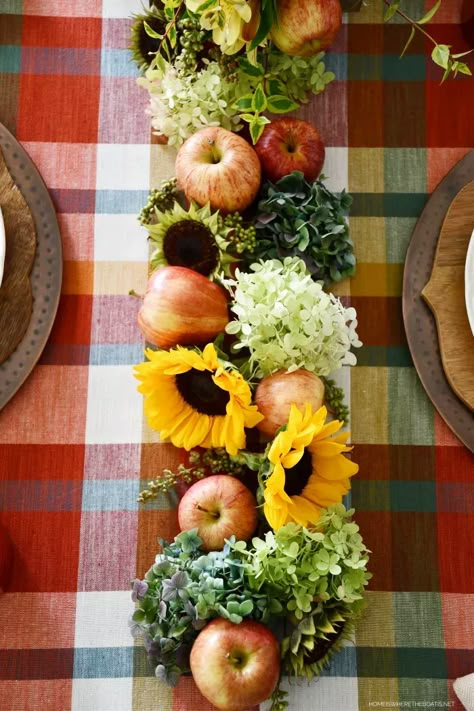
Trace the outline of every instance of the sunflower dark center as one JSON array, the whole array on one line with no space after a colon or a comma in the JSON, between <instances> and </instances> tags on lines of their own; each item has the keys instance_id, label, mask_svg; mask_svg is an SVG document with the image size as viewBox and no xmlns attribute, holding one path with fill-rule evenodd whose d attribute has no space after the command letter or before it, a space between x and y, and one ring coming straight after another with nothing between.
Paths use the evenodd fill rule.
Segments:
<instances>
[{"instance_id":1,"label":"sunflower dark center","mask_svg":"<svg viewBox=\"0 0 474 711\"><path fill-rule=\"evenodd\" d=\"M210 229L200 222L192 220L184 220L170 226L167 231L163 243L163 251L169 265L187 267L206 276L210 275L218 265L219 254L217 245Z\"/></svg>"},{"instance_id":2,"label":"sunflower dark center","mask_svg":"<svg viewBox=\"0 0 474 711\"><path fill-rule=\"evenodd\" d=\"M302 457L296 465L290 468L285 470L286 477L285 488L286 493L290 496L301 494L309 479L312 473L312 460L310 452L305 449Z\"/></svg>"},{"instance_id":3,"label":"sunflower dark center","mask_svg":"<svg viewBox=\"0 0 474 711\"><path fill-rule=\"evenodd\" d=\"M145 28L144 23L141 23L138 39L138 45L143 59L148 63L150 63L152 59L151 53L154 55L158 50L160 46L161 40L148 35ZM165 31L166 23L159 18L150 16L146 21L147 23L156 33L161 34Z\"/></svg>"},{"instance_id":4,"label":"sunflower dark center","mask_svg":"<svg viewBox=\"0 0 474 711\"><path fill-rule=\"evenodd\" d=\"M344 630L344 623L334 623L333 626L336 631L335 633L330 633L326 635L326 639L318 639L317 643L312 651L305 652L305 663L310 664L315 663L324 657L332 646L335 644L342 634Z\"/></svg>"},{"instance_id":5,"label":"sunflower dark center","mask_svg":"<svg viewBox=\"0 0 474 711\"><path fill-rule=\"evenodd\" d=\"M208 371L198 371L193 369L185 373L176 376L176 383L178 391L186 402L195 410L202 414L218 416L226 415L226 406L229 401L230 397L228 393L217 386L212 379L212 374Z\"/></svg>"}]
</instances>

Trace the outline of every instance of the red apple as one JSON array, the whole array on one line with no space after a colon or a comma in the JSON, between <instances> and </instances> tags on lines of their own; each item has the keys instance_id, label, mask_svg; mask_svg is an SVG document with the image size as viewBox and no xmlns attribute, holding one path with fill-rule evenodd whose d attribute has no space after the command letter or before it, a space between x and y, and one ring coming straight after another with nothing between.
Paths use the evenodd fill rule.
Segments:
<instances>
[{"instance_id":1,"label":"red apple","mask_svg":"<svg viewBox=\"0 0 474 711\"><path fill-rule=\"evenodd\" d=\"M259 411L266 418L256 425L258 430L270 438L274 436L279 427L285 425L288 421L291 406L293 402L300 410L304 411L306 403L310 403L314 412L322 406L325 393L324 385L320 378L313 373L302 369L290 373L282 370L262 379L256 389L254 399Z\"/></svg>"},{"instance_id":2,"label":"red apple","mask_svg":"<svg viewBox=\"0 0 474 711\"><path fill-rule=\"evenodd\" d=\"M278 641L272 632L261 623L245 619L239 624L234 624L222 618L217 618L209 623L200 633L193 645L190 656L190 666L196 685L205 698L222 711L246 711L251 707L261 703L270 697L277 685L280 673L280 655Z\"/></svg>"},{"instance_id":3,"label":"red apple","mask_svg":"<svg viewBox=\"0 0 474 711\"><path fill-rule=\"evenodd\" d=\"M238 540L248 540L255 531L257 524L257 517L256 500L248 488L237 479L227 474L208 476L193 484L184 495L179 504L178 511L179 526L181 530L198 529L198 534L203 540L202 548L207 551L214 550L221 550L224 546L225 540L234 534Z\"/></svg>"},{"instance_id":4,"label":"red apple","mask_svg":"<svg viewBox=\"0 0 474 711\"><path fill-rule=\"evenodd\" d=\"M329 47L334 40L342 24L342 12L340 0L277 0L278 22L274 23L271 32L271 39L278 48L287 55L311 56Z\"/></svg>"},{"instance_id":5,"label":"red apple","mask_svg":"<svg viewBox=\"0 0 474 711\"><path fill-rule=\"evenodd\" d=\"M295 170L303 172L306 180L311 183L318 177L324 164L325 154L324 144L316 127L304 120L293 118L282 118L267 124L261 137L257 143L255 149L260 159L264 175L271 181L275 182Z\"/></svg>"},{"instance_id":6,"label":"red apple","mask_svg":"<svg viewBox=\"0 0 474 711\"><path fill-rule=\"evenodd\" d=\"M143 335L148 342L160 348L167 349L177 345L198 345L208 343L223 331L229 320L227 303L228 295L221 287L197 272L184 267L169 266L158 269L151 275L138 317L138 323Z\"/></svg>"},{"instance_id":7,"label":"red apple","mask_svg":"<svg viewBox=\"0 0 474 711\"><path fill-rule=\"evenodd\" d=\"M202 206L209 202L212 209L218 209L226 213L243 210L253 202L259 189L261 180L261 171L260 162L254 149L241 136L219 127L208 127L197 132L187 139L178 152L175 167L176 177L188 200L193 200Z\"/></svg>"}]
</instances>

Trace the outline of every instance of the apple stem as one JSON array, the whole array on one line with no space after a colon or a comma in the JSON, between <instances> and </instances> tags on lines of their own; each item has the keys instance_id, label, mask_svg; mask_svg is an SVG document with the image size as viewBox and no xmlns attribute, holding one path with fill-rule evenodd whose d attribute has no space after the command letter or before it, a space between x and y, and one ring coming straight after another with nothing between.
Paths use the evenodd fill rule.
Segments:
<instances>
[{"instance_id":1,"label":"apple stem","mask_svg":"<svg viewBox=\"0 0 474 711\"><path fill-rule=\"evenodd\" d=\"M210 147L212 160L214 164L216 164L220 162L221 157L216 149L215 142L212 138L208 142Z\"/></svg>"},{"instance_id":2,"label":"apple stem","mask_svg":"<svg viewBox=\"0 0 474 711\"><path fill-rule=\"evenodd\" d=\"M227 653L226 658L227 659L232 663L236 665L240 665L242 662L242 658L233 656L232 653Z\"/></svg>"},{"instance_id":3,"label":"apple stem","mask_svg":"<svg viewBox=\"0 0 474 711\"><path fill-rule=\"evenodd\" d=\"M143 300L145 295L137 293L134 289L130 289L128 293L129 295Z\"/></svg>"},{"instance_id":4,"label":"apple stem","mask_svg":"<svg viewBox=\"0 0 474 711\"><path fill-rule=\"evenodd\" d=\"M219 517L219 513L217 512L212 512L198 504L196 504L196 508L201 511L207 513L213 517L213 518L218 519Z\"/></svg>"}]
</instances>

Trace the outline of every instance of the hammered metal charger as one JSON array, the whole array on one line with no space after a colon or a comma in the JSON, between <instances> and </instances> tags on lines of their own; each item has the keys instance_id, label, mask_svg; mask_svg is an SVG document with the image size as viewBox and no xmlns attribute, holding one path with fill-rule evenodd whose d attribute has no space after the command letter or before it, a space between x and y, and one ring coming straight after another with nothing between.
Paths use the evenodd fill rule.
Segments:
<instances>
[{"instance_id":1,"label":"hammered metal charger","mask_svg":"<svg viewBox=\"0 0 474 711\"><path fill-rule=\"evenodd\" d=\"M53 204L45 185L38 171L26 152L8 130L0 122L0 144L8 169L26 201L34 218L37 234L37 248L31 276L33 299L33 310L30 322L22 341L6 361L0 365L0 409L2 409L24 382L34 367L44 348L52 328L60 297L62 278L62 249L60 233Z\"/></svg>"},{"instance_id":2,"label":"hammered metal charger","mask_svg":"<svg viewBox=\"0 0 474 711\"><path fill-rule=\"evenodd\" d=\"M456 435L470 451L474 453L474 415L453 392L443 370L439 348L437 328L433 314L421 296L421 292L430 279L437 243L443 221L449 206L463 186L474 179L474 149L466 155L439 184L429 199L417 222L407 251L403 281L403 314L408 343L415 367L422 383L429 397L441 416Z\"/></svg>"}]
</instances>

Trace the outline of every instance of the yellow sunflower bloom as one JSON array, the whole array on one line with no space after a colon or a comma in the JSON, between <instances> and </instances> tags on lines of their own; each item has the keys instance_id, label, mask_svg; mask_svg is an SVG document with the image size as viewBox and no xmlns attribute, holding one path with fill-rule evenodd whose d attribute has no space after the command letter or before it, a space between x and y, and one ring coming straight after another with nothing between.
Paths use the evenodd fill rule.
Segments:
<instances>
[{"instance_id":1,"label":"yellow sunflower bloom","mask_svg":"<svg viewBox=\"0 0 474 711\"><path fill-rule=\"evenodd\" d=\"M271 527L276 530L291 521L307 526L316 524L319 520L320 510L340 501L350 488L350 479L358 470L358 466L343 455L353 449L346 445L349 433L338 433L344 423L337 421L326 423L327 411L325 407L321 407L316 413L312 412L311 406L307 404L304 413L292 404L286 429L279 432L271 444L268 454L268 458L273 468L265 483L264 496L264 513Z\"/></svg>"},{"instance_id":2,"label":"yellow sunflower bloom","mask_svg":"<svg viewBox=\"0 0 474 711\"><path fill-rule=\"evenodd\" d=\"M178 346L170 351L145 350L147 361L135 367L135 375L140 382L138 389L145 397L144 409L150 427L158 431L163 439L168 439L176 446L189 450L194 447L224 447L232 456L245 446L245 428L252 428L264 418L251 403L251 392L248 384L237 371L224 367L218 359L216 351L212 344L208 344L202 353Z\"/></svg>"}]
</instances>

